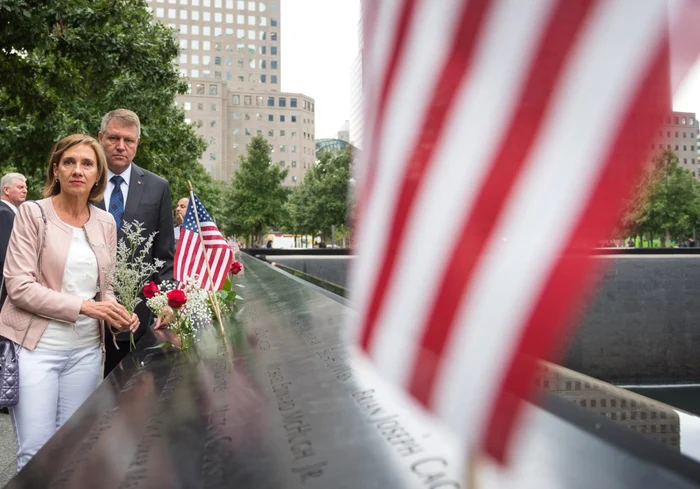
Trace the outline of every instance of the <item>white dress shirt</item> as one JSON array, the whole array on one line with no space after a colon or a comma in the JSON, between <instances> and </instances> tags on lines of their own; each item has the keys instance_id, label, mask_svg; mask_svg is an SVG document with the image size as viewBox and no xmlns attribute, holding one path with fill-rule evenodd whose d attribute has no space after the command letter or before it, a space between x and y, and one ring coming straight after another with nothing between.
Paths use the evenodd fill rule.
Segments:
<instances>
[{"instance_id":1,"label":"white dress shirt","mask_svg":"<svg viewBox=\"0 0 700 489\"><path fill-rule=\"evenodd\" d=\"M121 188L124 200L124 207L126 207L127 200L131 174L132 170L132 166L130 163L129 166L119 175L123 178L123 182L121 184ZM114 189L114 185L111 180L112 177L117 175L108 169L107 172L107 180L108 180L106 189L104 195L105 209L109 211L109 208L111 196Z\"/></svg>"}]
</instances>

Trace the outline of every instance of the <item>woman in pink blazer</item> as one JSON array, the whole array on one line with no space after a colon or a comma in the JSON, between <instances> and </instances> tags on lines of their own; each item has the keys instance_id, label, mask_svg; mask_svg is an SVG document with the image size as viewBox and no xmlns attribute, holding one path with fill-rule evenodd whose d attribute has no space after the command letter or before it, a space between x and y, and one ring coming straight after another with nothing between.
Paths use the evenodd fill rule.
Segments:
<instances>
[{"instance_id":1,"label":"woman in pink blazer","mask_svg":"<svg viewBox=\"0 0 700 489\"><path fill-rule=\"evenodd\" d=\"M104 271L113 264L116 248L116 226L112 215L90 204L101 199L107 183L106 160L100 144L90 136L76 134L64 138L55 145L49 160L43 201L24 203L19 209L8 246L4 274L8 297L0 315L0 334L18 344L20 374L19 403L10 410L18 446L17 467L19 471L57 430L95 390L101 377L105 337L104 323L110 324L110 331L128 331L138 328L138 319L117 302ZM39 249L44 231L45 235L41 270L38 266Z\"/></svg>"}]
</instances>

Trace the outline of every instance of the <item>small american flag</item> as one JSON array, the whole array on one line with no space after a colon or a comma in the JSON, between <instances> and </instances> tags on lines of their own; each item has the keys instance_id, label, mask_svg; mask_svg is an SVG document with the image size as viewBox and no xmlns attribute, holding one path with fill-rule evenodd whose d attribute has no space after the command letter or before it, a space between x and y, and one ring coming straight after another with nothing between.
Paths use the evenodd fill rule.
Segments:
<instances>
[{"instance_id":1,"label":"small american flag","mask_svg":"<svg viewBox=\"0 0 700 489\"><path fill-rule=\"evenodd\" d=\"M386 378L407 389L422 405L440 415L468 446L503 462L522 404L518 399L529 396L536 364L522 359L551 357L591 281L594 264L588 257L597 240L610 236L629 193L641 176L656 129L671 110L671 76L685 73L698 54L698 2L650 0L364 0L364 34L365 144L357 170L356 238L359 258L354 267L351 287L358 312L356 340ZM669 36L674 37L674 59L669 54Z\"/></svg>"},{"instance_id":2,"label":"small american flag","mask_svg":"<svg viewBox=\"0 0 700 489\"><path fill-rule=\"evenodd\" d=\"M192 194L183 224L181 225L180 236L174 258L174 279L183 282L193 275L198 275L201 279L203 288L207 290L220 290L223 286L233 259L229 246L217 227L214 221L196 196ZM198 230L195 211L199 219L204 245L203 250ZM213 279L209 274L210 269Z\"/></svg>"}]
</instances>

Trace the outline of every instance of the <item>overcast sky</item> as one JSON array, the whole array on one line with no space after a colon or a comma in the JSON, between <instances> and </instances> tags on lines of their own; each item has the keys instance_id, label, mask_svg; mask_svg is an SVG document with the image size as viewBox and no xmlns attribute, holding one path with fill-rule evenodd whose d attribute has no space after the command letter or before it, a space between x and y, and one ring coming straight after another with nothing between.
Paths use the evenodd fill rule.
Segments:
<instances>
[{"instance_id":1,"label":"overcast sky","mask_svg":"<svg viewBox=\"0 0 700 489\"><path fill-rule=\"evenodd\" d=\"M301 92L316 99L316 138L335 137L343 122L350 117L350 67L357 53L357 26L359 18L359 0L282 0L281 8L282 12L282 91ZM674 110L693 112L700 116L700 61L674 96Z\"/></svg>"},{"instance_id":2,"label":"overcast sky","mask_svg":"<svg viewBox=\"0 0 700 489\"><path fill-rule=\"evenodd\" d=\"M359 0L281 0L281 18L282 90L289 92L300 92L316 100L315 124L316 138L337 137L337 133L344 121L350 118L350 69L357 52L357 34L359 15Z\"/></svg>"}]
</instances>

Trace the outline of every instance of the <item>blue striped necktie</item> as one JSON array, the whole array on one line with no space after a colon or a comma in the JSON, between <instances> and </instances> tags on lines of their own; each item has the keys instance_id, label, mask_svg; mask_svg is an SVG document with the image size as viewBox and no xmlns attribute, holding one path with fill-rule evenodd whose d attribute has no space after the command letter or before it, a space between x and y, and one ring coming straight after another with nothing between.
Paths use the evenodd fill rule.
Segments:
<instances>
[{"instance_id":1,"label":"blue striped necktie","mask_svg":"<svg viewBox=\"0 0 700 489\"><path fill-rule=\"evenodd\" d=\"M121 230L123 211L124 213L124 197L121 189L121 185L124 180L120 175L115 175L109 180L115 185L110 197L109 211L115 219L117 230Z\"/></svg>"}]
</instances>

